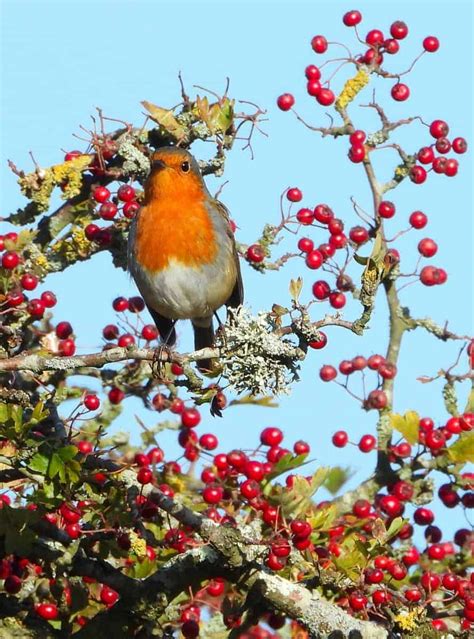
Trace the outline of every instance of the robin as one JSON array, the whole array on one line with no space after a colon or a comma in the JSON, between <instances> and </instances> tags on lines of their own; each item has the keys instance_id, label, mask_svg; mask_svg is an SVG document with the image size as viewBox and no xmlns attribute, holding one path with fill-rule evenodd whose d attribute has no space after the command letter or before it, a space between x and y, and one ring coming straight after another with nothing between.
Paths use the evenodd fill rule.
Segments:
<instances>
[{"instance_id":1,"label":"robin","mask_svg":"<svg viewBox=\"0 0 474 639\"><path fill-rule=\"evenodd\" d=\"M128 267L160 333L163 344L172 347L176 341L175 323L179 319L190 319L193 325L195 350L213 346L214 339L213 314L223 305L235 308L243 303L243 288L238 257L228 211L225 206L209 193L196 160L188 151L175 147L163 147L154 152L151 161L151 171L144 186L144 202L131 226L128 243ZM201 360L197 366L203 372L213 370L212 360Z\"/></svg>"}]
</instances>

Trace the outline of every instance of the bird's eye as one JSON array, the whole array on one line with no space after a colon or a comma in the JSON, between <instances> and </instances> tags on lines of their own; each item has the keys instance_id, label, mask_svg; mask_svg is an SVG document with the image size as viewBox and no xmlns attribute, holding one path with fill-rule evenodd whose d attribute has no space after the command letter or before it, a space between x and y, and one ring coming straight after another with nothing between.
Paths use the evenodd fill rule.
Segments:
<instances>
[{"instance_id":1,"label":"bird's eye","mask_svg":"<svg viewBox=\"0 0 474 639\"><path fill-rule=\"evenodd\" d=\"M184 161L181 165L181 170L186 173L189 172L190 168L190 164L188 161Z\"/></svg>"}]
</instances>

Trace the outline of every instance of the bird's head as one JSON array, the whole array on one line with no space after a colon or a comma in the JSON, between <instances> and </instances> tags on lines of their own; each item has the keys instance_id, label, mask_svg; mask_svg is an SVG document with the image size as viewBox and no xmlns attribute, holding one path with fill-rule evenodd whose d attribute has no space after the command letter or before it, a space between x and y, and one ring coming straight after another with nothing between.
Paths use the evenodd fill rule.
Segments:
<instances>
[{"instance_id":1,"label":"bird's head","mask_svg":"<svg viewBox=\"0 0 474 639\"><path fill-rule=\"evenodd\" d=\"M176 198L188 196L197 199L202 197L207 191L197 161L187 150L176 147L163 147L154 152L151 158L151 170L145 186L145 201L151 198L160 198L167 197Z\"/></svg>"}]
</instances>

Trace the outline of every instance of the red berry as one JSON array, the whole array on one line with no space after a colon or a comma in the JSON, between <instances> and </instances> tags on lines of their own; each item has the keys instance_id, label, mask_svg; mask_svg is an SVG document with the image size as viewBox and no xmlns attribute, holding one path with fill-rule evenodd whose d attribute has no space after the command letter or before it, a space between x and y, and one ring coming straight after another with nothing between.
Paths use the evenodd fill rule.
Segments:
<instances>
[{"instance_id":1,"label":"red berry","mask_svg":"<svg viewBox=\"0 0 474 639\"><path fill-rule=\"evenodd\" d=\"M403 513L404 509L403 505L397 497L392 495L383 495L379 502L380 509L390 517L395 517L399 516Z\"/></svg>"},{"instance_id":2,"label":"red berry","mask_svg":"<svg viewBox=\"0 0 474 639\"><path fill-rule=\"evenodd\" d=\"M349 139L351 145L353 146L357 145L361 145L365 142L366 138L366 133L362 130L355 130L350 134Z\"/></svg>"},{"instance_id":3,"label":"red berry","mask_svg":"<svg viewBox=\"0 0 474 639\"><path fill-rule=\"evenodd\" d=\"M95 395L91 394L87 394L86 396L85 394L83 401L84 405L88 410L93 411L98 409L100 405L100 399Z\"/></svg>"},{"instance_id":4,"label":"red berry","mask_svg":"<svg viewBox=\"0 0 474 639\"><path fill-rule=\"evenodd\" d=\"M319 300L323 300L327 298L331 291L329 284L323 280L318 280L313 284L312 289L313 294L315 298Z\"/></svg>"},{"instance_id":5,"label":"red berry","mask_svg":"<svg viewBox=\"0 0 474 639\"><path fill-rule=\"evenodd\" d=\"M315 340L308 342L308 344L310 348L318 350L324 348L327 344L327 337L325 333L321 331L319 331L320 338L319 340Z\"/></svg>"},{"instance_id":6,"label":"red berry","mask_svg":"<svg viewBox=\"0 0 474 639\"><path fill-rule=\"evenodd\" d=\"M286 195L287 199L291 202L298 202L302 200L303 195L300 189L296 187L292 187L287 190Z\"/></svg>"},{"instance_id":7,"label":"red berry","mask_svg":"<svg viewBox=\"0 0 474 639\"><path fill-rule=\"evenodd\" d=\"M36 298L32 298L28 304L27 310L30 315L35 318L42 318L45 310L45 306L42 300Z\"/></svg>"},{"instance_id":8,"label":"red berry","mask_svg":"<svg viewBox=\"0 0 474 639\"><path fill-rule=\"evenodd\" d=\"M375 437L371 435L368 434L363 436L362 437L359 442L358 446L361 451L362 452L367 453L371 451L375 448L377 442Z\"/></svg>"},{"instance_id":9,"label":"red berry","mask_svg":"<svg viewBox=\"0 0 474 639\"><path fill-rule=\"evenodd\" d=\"M351 228L349 234L349 238L356 244L360 245L368 241L369 237L369 231L364 227L360 226L356 226Z\"/></svg>"},{"instance_id":10,"label":"red berry","mask_svg":"<svg viewBox=\"0 0 474 639\"><path fill-rule=\"evenodd\" d=\"M118 593L107 585L103 585L100 592L100 601L106 605L111 606L115 604L119 598Z\"/></svg>"},{"instance_id":11,"label":"red berry","mask_svg":"<svg viewBox=\"0 0 474 639\"><path fill-rule=\"evenodd\" d=\"M411 587L406 590L404 594L407 601L411 603L415 603L421 600L422 596L422 594L420 590L416 587Z\"/></svg>"},{"instance_id":12,"label":"red berry","mask_svg":"<svg viewBox=\"0 0 474 639\"><path fill-rule=\"evenodd\" d=\"M83 154L78 150L73 150L71 151L70 151L65 154L64 159L65 161L69 161L81 156Z\"/></svg>"},{"instance_id":13,"label":"red berry","mask_svg":"<svg viewBox=\"0 0 474 639\"><path fill-rule=\"evenodd\" d=\"M127 299L123 297L118 297L112 302L112 306L114 310L118 312L123 312L129 309L129 303Z\"/></svg>"},{"instance_id":14,"label":"red berry","mask_svg":"<svg viewBox=\"0 0 474 639\"><path fill-rule=\"evenodd\" d=\"M432 147L422 147L418 152L417 157L418 161L423 164L429 164L433 162L435 156L434 151Z\"/></svg>"},{"instance_id":15,"label":"red berry","mask_svg":"<svg viewBox=\"0 0 474 639\"><path fill-rule=\"evenodd\" d=\"M336 291L334 291L330 293L329 297L329 301L332 307L336 309L339 309L344 307L346 303L346 297L343 292Z\"/></svg>"},{"instance_id":16,"label":"red berry","mask_svg":"<svg viewBox=\"0 0 474 639\"><path fill-rule=\"evenodd\" d=\"M38 279L35 275L26 273L28 274L24 274L21 278L20 283L23 289L26 290L30 291L35 289L38 284Z\"/></svg>"},{"instance_id":17,"label":"red berry","mask_svg":"<svg viewBox=\"0 0 474 639\"><path fill-rule=\"evenodd\" d=\"M85 227L84 231L86 238L90 241L96 240L101 230L96 224L89 224Z\"/></svg>"},{"instance_id":18,"label":"red berry","mask_svg":"<svg viewBox=\"0 0 474 639\"><path fill-rule=\"evenodd\" d=\"M451 143L447 138L443 137L439 138L438 138L435 144L435 147L438 152L444 154L448 153L451 149Z\"/></svg>"},{"instance_id":19,"label":"red berry","mask_svg":"<svg viewBox=\"0 0 474 639\"><path fill-rule=\"evenodd\" d=\"M157 338L159 334L157 329L154 325L150 324L143 326L141 333L141 336L147 341L151 341Z\"/></svg>"},{"instance_id":20,"label":"red berry","mask_svg":"<svg viewBox=\"0 0 474 639\"><path fill-rule=\"evenodd\" d=\"M399 20L392 23L390 28L390 32L393 38L400 40L405 38L408 33L408 28L405 22Z\"/></svg>"},{"instance_id":21,"label":"red berry","mask_svg":"<svg viewBox=\"0 0 474 639\"><path fill-rule=\"evenodd\" d=\"M424 589L428 591L435 591L440 587L441 583L441 579L439 575L429 572L425 572L422 576L420 582Z\"/></svg>"},{"instance_id":22,"label":"red berry","mask_svg":"<svg viewBox=\"0 0 474 639\"><path fill-rule=\"evenodd\" d=\"M220 502L223 497L224 493L224 489L220 486L216 485L207 485L203 490L202 495L205 502L209 504L216 504Z\"/></svg>"},{"instance_id":23,"label":"red berry","mask_svg":"<svg viewBox=\"0 0 474 639\"><path fill-rule=\"evenodd\" d=\"M432 450L438 450L444 447L446 443L446 437L440 429L439 429L428 432L425 437L425 442L428 447Z\"/></svg>"},{"instance_id":24,"label":"red berry","mask_svg":"<svg viewBox=\"0 0 474 639\"><path fill-rule=\"evenodd\" d=\"M329 365L325 365L323 366L322 366L319 373L321 380L327 382L331 381L335 379L337 375L337 371L333 366Z\"/></svg>"},{"instance_id":25,"label":"red berry","mask_svg":"<svg viewBox=\"0 0 474 639\"><path fill-rule=\"evenodd\" d=\"M388 219L394 216L395 212L395 206L392 202L386 201L381 201L378 207L378 212L379 216L383 218Z\"/></svg>"},{"instance_id":26,"label":"red berry","mask_svg":"<svg viewBox=\"0 0 474 639\"><path fill-rule=\"evenodd\" d=\"M304 238L300 238L297 245L299 250L303 252L308 253L312 251L314 247L314 243L310 238L302 237Z\"/></svg>"},{"instance_id":27,"label":"red berry","mask_svg":"<svg viewBox=\"0 0 474 639\"><path fill-rule=\"evenodd\" d=\"M431 122L429 129L430 133L434 138L438 139L442 137L447 137L449 131L449 127L447 123L442 120L438 119Z\"/></svg>"},{"instance_id":28,"label":"red berry","mask_svg":"<svg viewBox=\"0 0 474 639\"><path fill-rule=\"evenodd\" d=\"M277 100L277 105L282 111L286 111L290 110L295 103L295 100L292 94L288 93L283 93L285 94L280 95Z\"/></svg>"},{"instance_id":29,"label":"red berry","mask_svg":"<svg viewBox=\"0 0 474 639\"><path fill-rule=\"evenodd\" d=\"M437 245L432 239L428 238L423 238L418 244L418 250L420 254L427 258L431 257L435 255L438 249Z\"/></svg>"},{"instance_id":30,"label":"red berry","mask_svg":"<svg viewBox=\"0 0 474 639\"><path fill-rule=\"evenodd\" d=\"M261 432L260 437L261 444L272 447L277 446L283 441L283 435L282 431L278 428L274 427L267 427Z\"/></svg>"},{"instance_id":31,"label":"red berry","mask_svg":"<svg viewBox=\"0 0 474 639\"><path fill-rule=\"evenodd\" d=\"M345 26L351 27L355 26L361 22L362 18L362 17L361 13L357 10L352 10L344 14L343 18L343 22Z\"/></svg>"},{"instance_id":32,"label":"red berry","mask_svg":"<svg viewBox=\"0 0 474 639\"><path fill-rule=\"evenodd\" d=\"M127 218L129 219L133 219L140 208L140 206L138 202L134 201L129 201L131 202L126 202L122 208L123 215Z\"/></svg>"},{"instance_id":33,"label":"red berry","mask_svg":"<svg viewBox=\"0 0 474 639\"><path fill-rule=\"evenodd\" d=\"M320 35L317 35L312 38L311 42L311 46L314 51L319 54L323 53L327 50L328 46L327 40L324 36Z\"/></svg>"},{"instance_id":34,"label":"red berry","mask_svg":"<svg viewBox=\"0 0 474 639\"><path fill-rule=\"evenodd\" d=\"M151 470L147 467L141 467L137 474L137 481L142 484L147 484L151 482L153 478L153 474Z\"/></svg>"},{"instance_id":35,"label":"red berry","mask_svg":"<svg viewBox=\"0 0 474 639\"><path fill-rule=\"evenodd\" d=\"M411 213L409 218L409 222L412 227L418 230L425 227L427 223L428 219L424 213L420 211L415 211Z\"/></svg>"},{"instance_id":36,"label":"red berry","mask_svg":"<svg viewBox=\"0 0 474 639\"><path fill-rule=\"evenodd\" d=\"M57 324L55 331L58 338L62 339L66 339L72 335L73 333L73 329L70 323L66 321L62 321Z\"/></svg>"},{"instance_id":37,"label":"red berry","mask_svg":"<svg viewBox=\"0 0 474 639\"><path fill-rule=\"evenodd\" d=\"M58 614L58 609L56 605L52 603L42 603L37 605L35 609L37 614L44 619L49 620L53 620L57 618Z\"/></svg>"},{"instance_id":38,"label":"red berry","mask_svg":"<svg viewBox=\"0 0 474 639\"><path fill-rule=\"evenodd\" d=\"M361 144L357 144L350 147L348 154L349 159L354 163L360 163L365 159L366 153L365 147Z\"/></svg>"},{"instance_id":39,"label":"red berry","mask_svg":"<svg viewBox=\"0 0 474 639\"><path fill-rule=\"evenodd\" d=\"M310 96L317 97L319 94L321 90L321 84L319 80L309 80L307 83L307 92Z\"/></svg>"},{"instance_id":40,"label":"red berry","mask_svg":"<svg viewBox=\"0 0 474 639\"><path fill-rule=\"evenodd\" d=\"M345 447L348 442L348 435L345 431L341 430L335 432L332 437L332 442L335 447L341 448Z\"/></svg>"},{"instance_id":41,"label":"red berry","mask_svg":"<svg viewBox=\"0 0 474 639\"><path fill-rule=\"evenodd\" d=\"M320 268L323 262L323 255L317 248L308 253L305 260L306 265L311 269L316 269Z\"/></svg>"},{"instance_id":42,"label":"red berry","mask_svg":"<svg viewBox=\"0 0 474 639\"><path fill-rule=\"evenodd\" d=\"M124 202L129 202L135 199L136 195L135 189L131 186L125 184L120 186L117 193L118 199Z\"/></svg>"},{"instance_id":43,"label":"red berry","mask_svg":"<svg viewBox=\"0 0 474 639\"><path fill-rule=\"evenodd\" d=\"M358 611L363 610L367 604L367 598L363 595L357 592L349 594L349 604L353 611Z\"/></svg>"},{"instance_id":44,"label":"red berry","mask_svg":"<svg viewBox=\"0 0 474 639\"><path fill-rule=\"evenodd\" d=\"M365 40L366 43L372 46L382 45L384 41L384 37L383 32L377 29L373 29L367 33Z\"/></svg>"},{"instance_id":45,"label":"red berry","mask_svg":"<svg viewBox=\"0 0 474 639\"><path fill-rule=\"evenodd\" d=\"M57 298L56 298L55 294L50 291L46 291L41 294L41 300L46 308L51 308L55 306L57 302Z\"/></svg>"},{"instance_id":46,"label":"red berry","mask_svg":"<svg viewBox=\"0 0 474 639\"><path fill-rule=\"evenodd\" d=\"M335 216L333 212L328 205L324 204L320 204L315 207L313 213L314 219L319 222L323 224L329 224L330 220Z\"/></svg>"},{"instance_id":47,"label":"red berry","mask_svg":"<svg viewBox=\"0 0 474 639\"><path fill-rule=\"evenodd\" d=\"M108 396L108 398L111 404L112 404L116 405L121 403L121 402L125 397L125 393L120 389L116 387L114 387L109 391Z\"/></svg>"},{"instance_id":48,"label":"red berry","mask_svg":"<svg viewBox=\"0 0 474 639\"><path fill-rule=\"evenodd\" d=\"M96 186L92 193L92 196L95 201L99 203L103 203L107 201L109 199L110 195L110 191L104 186Z\"/></svg>"},{"instance_id":49,"label":"red berry","mask_svg":"<svg viewBox=\"0 0 474 639\"><path fill-rule=\"evenodd\" d=\"M1 261L2 267L8 270L12 270L19 264L20 260L18 253L11 251L7 251L2 255L2 259Z\"/></svg>"},{"instance_id":50,"label":"red berry","mask_svg":"<svg viewBox=\"0 0 474 639\"><path fill-rule=\"evenodd\" d=\"M308 225L312 224L313 220L313 211L307 208L303 208L298 211L296 215L296 220L297 218L298 222L304 225Z\"/></svg>"},{"instance_id":51,"label":"red berry","mask_svg":"<svg viewBox=\"0 0 474 639\"><path fill-rule=\"evenodd\" d=\"M410 93L410 89L406 84L402 83L397 83L392 87L391 91L391 95L394 100L399 101L404 101L409 98Z\"/></svg>"},{"instance_id":52,"label":"red berry","mask_svg":"<svg viewBox=\"0 0 474 639\"><path fill-rule=\"evenodd\" d=\"M451 177L455 176L458 172L459 163L458 162L455 158L449 158L446 162L444 172L446 176Z\"/></svg>"},{"instance_id":53,"label":"red berry","mask_svg":"<svg viewBox=\"0 0 474 639\"><path fill-rule=\"evenodd\" d=\"M434 514L429 508L420 507L415 510L414 515L414 521L419 525L425 526L433 523L434 519Z\"/></svg>"},{"instance_id":54,"label":"red berry","mask_svg":"<svg viewBox=\"0 0 474 639\"><path fill-rule=\"evenodd\" d=\"M414 165L416 166L411 167L409 175L412 182L416 184L420 184L426 181L427 176L427 172L423 167L419 165Z\"/></svg>"},{"instance_id":55,"label":"red berry","mask_svg":"<svg viewBox=\"0 0 474 639\"><path fill-rule=\"evenodd\" d=\"M128 333L125 333L119 337L118 342L117 342L119 347L121 347L126 348L135 344L135 339L133 335Z\"/></svg>"},{"instance_id":56,"label":"red berry","mask_svg":"<svg viewBox=\"0 0 474 639\"><path fill-rule=\"evenodd\" d=\"M466 140L462 137L456 137L452 142L452 148L454 152L458 154L462 154L466 152L467 150L467 144Z\"/></svg>"},{"instance_id":57,"label":"red berry","mask_svg":"<svg viewBox=\"0 0 474 639\"><path fill-rule=\"evenodd\" d=\"M200 422L201 418L199 411L194 407L190 408L185 408L181 414L181 422L183 427L188 428L193 428L197 426Z\"/></svg>"},{"instance_id":58,"label":"red berry","mask_svg":"<svg viewBox=\"0 0 474 639\"><path fill-rule=\"evenodd\" d=\"M355 516L362 519L366 518L370 514L371 510L371 505L369 501L364 499L359 499L353 504L352 511Z\"/></svg>"},{"instance_id":59,"label":"red berry","mask_svg":"<svg viewBox=\"0 0 474 639\"><path fill-rule=\"evenodd\" d=\"M329 106L333 104L335 100L335 95L331 89L325 88L321 88L319 92L316 97L318 103L323 106Z\"/></svg>"},{"instance_id":60,"label":"red berry","mask_svg":"<svg viewBox=\"0 0 474 639\"><path fill-rule=\"evenodd\" d=\"M130 297L128 300L128 307L131 313L139 313L143 311L145 307L145 303L142 297L138 296L133 296L135 297Z\"/></svg>"},{"instance_id":61,"label":"red berry","mask_svg":"<svg viewBox=\"0 0 474 639\"><path fill-rule=\"evenodd\" d=\"M263 261L265 257L265 253L263 247L259 244L254 244L249 246L246 252L246 256L249 262L259 263Z\"/></svg>"},{"instance_id":62,"label":"red berry","mask_svg":"<svg viewBox=\"0 0 474 639\"><path fill-rule=\"evenodd\" d=\"M321 76L321 72L319 68L315 65L311 64L306 67L305 71L305 75L308 80L320 80Z\"/></svg>"},{"instance_id":63,"label":"red berry","mask_svg":"<svg viewBox=\"0 0 474 639\"><path fill-rule=\"evenodd\" d=\"M423 48L428 52L436 52L439 48L439 39L433 36L427 36L423 41Z\"/></svg>"}]
</instances>

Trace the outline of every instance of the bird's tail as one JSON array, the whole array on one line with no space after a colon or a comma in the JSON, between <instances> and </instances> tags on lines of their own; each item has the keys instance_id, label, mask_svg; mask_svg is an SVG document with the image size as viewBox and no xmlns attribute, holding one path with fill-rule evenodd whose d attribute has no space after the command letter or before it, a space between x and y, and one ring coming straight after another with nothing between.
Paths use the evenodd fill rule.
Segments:
<instances>
[{"instance_id":1,"label":"bird's tail","mask_svg":"<svg viewBox=\"0 0 474 639\"><path fill-rule=\"evenodd\" d=\"M214 329L213 330L212 320L209 326L198 326L193 323L194 333L194 342L195 350L199 350L205 348L211 348L214 343ZM215 358L211 359L204 359L197 362L197 366L200 372L206 373L213 372L217 362Z\"/></svg>"}]
</instances>

